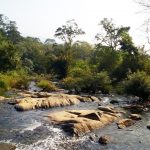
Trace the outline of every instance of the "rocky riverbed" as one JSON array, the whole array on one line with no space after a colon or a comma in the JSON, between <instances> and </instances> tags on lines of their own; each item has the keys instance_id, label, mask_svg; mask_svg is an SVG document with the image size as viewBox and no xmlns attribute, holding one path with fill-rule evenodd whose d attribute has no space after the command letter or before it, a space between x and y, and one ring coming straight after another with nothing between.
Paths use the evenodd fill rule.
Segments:
<instances>
[{"instance_id":1,"label":"rocky riverbed","mask_svg":"<svg viewBox=\"0 0 150 150\"><path fill-rule=\"evenodd\" d=\"M68 95L62 95L57 93L55 96L58 95L65 99L71 103L65 105L61 105L56 98L51 108L51 102L46 104L45 99L55 99L53 98L47 98L55 95L47 93L23 92L17 92L18 96L15 95L14 98L5 100L0 102L0 145L6 143L13 144L16 148L16 150L74 150L129 150L149 150L150 144L150 132L149 128L150 122L150 114L149 107L143 108L134 109L130 107L130 97L119 96L99 95L92 96L87 95L77 96L73 96L73 100L73 102L70 100L72 96ZM34 107L27 109L29 111L17 111L16 106L22 102L24 107L26 101L29 105L30 99ZM33 99L39 102L42 100L43 104L38 106L42 107L35 107L37 103L32 102ZM0 150L4 150L2 146L0 146ZM69 134L73 131L74 134ZM20 110L26 110L25 108ZM120 122L120 128L118 126Z\"/></svg>"}]
</instances>

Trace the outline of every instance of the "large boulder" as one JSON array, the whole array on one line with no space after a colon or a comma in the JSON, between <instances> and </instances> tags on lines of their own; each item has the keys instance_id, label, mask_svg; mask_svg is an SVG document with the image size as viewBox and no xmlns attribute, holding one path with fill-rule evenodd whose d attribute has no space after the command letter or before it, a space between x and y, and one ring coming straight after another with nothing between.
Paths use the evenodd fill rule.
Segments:
<instances>
[{"instance_id":1,"label":"large boulder","mask_svg":"<svg viewBox=\"0 0 150 150\"><path fill-rule=\"evenodd\" d=\"M66 106L78 104L81 102L90 102L94 100L90 99L76 95L60 94L52 94L46 93L45 96L43 92L42 94L37 94L38 96L38 98L30 97L23 98L16 101L16 105L15 106L16 110L21 111L29 110L33 109L44 108L49 108L62 106Z\"/></svg>"},{"instance_id":2,"label":"large boulder","mask_svg":"<svg viewBox=\"0 0 150 150\"><path fill-rule=\"evenodd\" d=\"M99 110L72 110L68 111L63 111L51 113L47 116L50 120L51 121L57 124L62 125L63 129L68 132L72 134L79 135L83 133L92 131L92 130L101 128L117 119L117 116L109 114Z\"/></svg>"}]
</instances>

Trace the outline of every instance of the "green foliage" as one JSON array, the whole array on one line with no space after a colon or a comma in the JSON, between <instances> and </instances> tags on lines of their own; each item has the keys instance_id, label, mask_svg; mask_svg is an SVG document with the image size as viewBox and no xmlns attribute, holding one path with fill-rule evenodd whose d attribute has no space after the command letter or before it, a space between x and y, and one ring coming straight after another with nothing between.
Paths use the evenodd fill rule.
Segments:
<instances>
[{"instance_id":1,"label":"green foliage","mask_svg":"<svg viewBox=\"0 0 150 150\"><path fill-rule=\"evenodd\" d=\"M8 85L7 81L5 81L1 79L0 82L0 91L5 91L10 89L9 85Z\"/></svg>"},{"instance_id":2,"label":"green foliage","mask_svg":"<svg viewBox=\"0 0 150 150\"><path fill-rule=\"evenodd\" d=\"M100 91L103 93L109 93L111 90L111 81L107 73L106 72L102 72L95 74L94 74L90 72L89 73L85 71L80 68L77 69L72 72L72 76L70 77L65 78L63 81L63 82L65 86L68 90L73 91L75 90L77 93L80 92L87 92L94 93Z\"/></svg>"},{"instance_id":3,"label":"green foliage","mask_svg":"<svg viewBox=\"0 0 150 150\"><path fill-rule=\"evenodd\" d=\"M40 74L41 73L46 73L46 67L45 69L46 64L45 55L44 46L41 41L37 38L34 38L28 37L26 38L19 43L17 44L18 50L19 48L22 54L22 58L21 56L22 62L22 66L30 72L35 72Z\"/></svg>"},{"instance_id":4,"label":"green foliage","mask_svg":"<svg viewBox=\"0 0 150 150\"><path fill-rule=\"evenodd\" d=\"M21 36L14 21L10 21L6 16L0 14L0 92L3 92L12 88L25 88L28 86L28 82L31 78L36 81L38 81L38 85L48 91L56 90L55 85L50 81L49 74L58 79L63 79L64 87L70 90L78 92L91 92L93 93L101 91L104 93L109 93L113 85L118 93L123 94L124 91L129 94L137 95L144 99L149 98L149 87L150 65L150 57L144 52L144 48L138 48L135 46L129 33L129 27L122 27L124 26L117 27L111 20L104 18L100 23L101 28L100 32L96 35L97 43L95 46L85 42L78 41L74 43L74 39L78 36L84 34L84 31L78 27L77 23L73 20L66 22L66 24L58 28L55 33L55 36L65 42L62 44L55 43L55 39L47 39L43 44L38 38L28 37L25 38Z\"/></svg>"},{"instance_id":5,"label":"green foliage","mask_svg":"<svg viewBox=\"0 0 150 150\"><path fill-rule=\"evenodd\" d=\"M56 91L57 89L57 88L52 82L45 79L40 80L37 84L37 86L41 88L45 91Z\"/></svg>"},{"instance_id":6,"label":"green foliage","mask_svg":"<svg viewBox=\"0 0 150 150\"><path fill-rule=\"evenodd\" d=\"M16 23L15 21L11 21L5 16L1 14L0 15L0 33L3 37L4 38L11 42L11 43L16 44L24 38L20 35L20 33L17 28Z\"/></svg>"},{"instance_id":7,"label":"green foliage","mask_svg":"<svg viewBox=\"0 0 150 150\"><path fill-rule=\"evenodd\" d=\"M81 29L80 29L77 24L74 20L70 20L66 22L66 25L64 25L61 27L57 28L57 29L55 33L55 37L57 37L64 41L64 42L68 44L68 46L71 46L74 38L79 35L85 34L85 32Z\"/></svg>"},{"instance_id":8,"label":"green foliage","mask_svg":"<svg viewBox=\"0 0 150 150\"><path fill-rule=\"evenodd\" d=\"M28 83L30 79L27 74L24 70L15 70L17 71L12 71L5 73L0 73L0 93L2 93L13 88L23 89L27 89L28 85Z\"/></svg>"},{"instance_id":9,"label":"green foliage","mask_svg":"<svg viewBox=\"0 0 150 150\"><path fill-rule=\"evenodd\" d=\"M110 19L104 18L100 23L101 30L100 30L101 32L96 35L95 38L97 39L98 43L98 45L103 46L107 46L114 50L117 50L119 47L120 43L122 40L122 34L127 33L127 35L130 28L128 27L116 27L116 26L112 21L112 19L108 20Z\"/></svg>"},{"instance_id":10,"label":"green foliage","mask_svg":"<svg viewBox=\"0 0 150 150\"><path fill-rule=\"evenodd\" d=\"M7 41L0 41L0 71L6 71L4 72L11 70L17 69L20 65L21 64L20 59L19 51L17 49L14 45Z\"/></svg>"},{"instance_id":11,"label":"green foliage","mask_svg":"<svg viewBox=\"0 0 150 150\"><path fill-rule=\"evenodd\" d=\"M132 40L132 38L129 34L128 32L122 32L121 35L120 46L122 47L120 49L127 52L131 55L132 53L132 55L136 55L138 53L138 49L134 46L134 44Z\"/></svg>"},{"instance_id":12,"label":"green foliage","mask_svg":"<svg viewBox=\"0 0 150 150\"><path fill-rule=\"evenodd\" d=\"M58 58L52 61L54 62L51 63L51 67L53 68L51 68L56 75L57 73L57 77L60 79L61 79L67 76L68 70L68 61L64 58Z\"/></svg>"},{"instance_id":13,"label":"green foliage","mask_svg":"<svg viewBox=\"0 0 150 150\"><path fill-rule=\"evenodd\" d=\"M72 54L74 59L77 60L85 60L89 59L89 58L92 54L93 53L93 49L92 45L88 44L90 43L84 42L82 42L78 41L74 43L72 47Z\"/></svg>"},{"instance_id":14,"label":"green foliage","mask_svg":"<svg viewBox=\"0 0 150 150\"><path fill-rule=\"evenodd\" d=\"M112 50L110 47L105 46L101 46L99 47L95 50L93 55L91 59L91 63L96 65L97 66L97 70L100 71L106 71L110 74L108 75L112 75L116 68L117 69L119 67L123 60L122 54L121 52Z\"/></svg>"},{"instance_id":15,"label":"green foliage","mask_svg":"<svg viewBox=\"0 0 150 150\"><path fill-rule=\"evenodd\" d=\"M128 78L125 83L125 92L128 94L130 94L138 96L144 100L147 100L149 98L150 94L150 76L149 76L144 72L138 72L140 71L137 72L132 74L128 76Z\"/></svg>"}]
</instances>

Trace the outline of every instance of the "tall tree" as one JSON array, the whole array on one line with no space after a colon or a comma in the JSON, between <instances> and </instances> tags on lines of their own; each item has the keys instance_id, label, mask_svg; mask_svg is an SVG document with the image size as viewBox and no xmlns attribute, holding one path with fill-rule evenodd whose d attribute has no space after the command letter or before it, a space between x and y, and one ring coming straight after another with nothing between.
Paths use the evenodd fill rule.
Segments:
<instances>
[{"instance_id":1,"label":"tall tree","mask_svg":"<svg viewBox=\"0 0 150 150\"><path fill-rule=\"evenodd\" d=\"M128 27L116 27L116 26L112 21L112 19L108 20L110 19L105 18L100 22L99 26L100 24L100 33L98 33L95 37L97 40L99 44L98 45L108 46L109 47L113 49L113 50L117 50L120 44L121 38L122 33L127 32L128 32L130 28Z\"/></svg>"},{"instance_id":2,"label":"tall tree","mask_svg":"<svg viewBox=\"0 0 150 150\"><path fill-rule=\"evenodd\" d=\"M71 48L73 41L74 38L79 35L85 34L85 32L80 28L79 28L77 23L73 20L70 20L66 22L66 25L62 25L62 27L57 28L57 30L55 32L55 37L59 38L60 39L65 42L66 45L67 43L68 48Z\"/></svg>"},{"instance_id":3,"label":"tall tree","mask_svg":"<svg viewBox=\"0 0 150 150\"><path fill-rule=\"evenodd\" d=\"M16 23L15 21L9 21L9 22L6 26L6 34L8 39L14 44L17 44L20 40L21 42L22 37L21 37L20 33L17 28Z\"/></svg>"},{"instance_id":4,"label":"tall tree","mask_svg":"<svg viewBox=\"0 0 150 150\"><path fill-rule=\"evenodd\" d=\"M54 36L62 40L63 42L64 40L65 52L63 59L61 57L61 62L63 62L64 66L62 70L64 70L65 73L62 72L62 74L66 75L69 70L70 67L73 59L72 50L72 46L74 38L80 35L85 34L85 33L82 29L78 27L77 23L73 20L70 20L66 22L66 25L62 25L62 27L57 28L56 32L55 30L55 34Z\"/></svg>"}]
</instances>

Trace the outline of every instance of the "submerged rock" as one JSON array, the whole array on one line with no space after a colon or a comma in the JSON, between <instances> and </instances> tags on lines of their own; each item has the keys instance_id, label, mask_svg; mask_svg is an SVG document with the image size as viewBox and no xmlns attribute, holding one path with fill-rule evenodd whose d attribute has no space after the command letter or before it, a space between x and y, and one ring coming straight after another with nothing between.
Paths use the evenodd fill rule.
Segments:
<instances>
[{"instance_id":1,"label":"submerged rock","mask_svg":"<svg viewBox=\"0 0 150 150\"><path fill-rule=\"evenodd\" d=\"M39 98L28 97L24 98L21 99L16 101L15 109L19 111L32 110L32 109L45 108L49 108L63 106L68 106L78 104L81 102L90 102L94 100L89 99L85 99L87 98L83 97L76 95L60 94L55 94L43 93L41 94L37 94Z\"/></svg>"},{"instance_id":2,"label":"submerged rock","mask_svg":"<svg viewBox=\"0 0 150 150\"><path fill-rule=\"evenodd\" d=\"M110 103L113 104L119 104L119 101L117 100L111 100Z\"/></svg>"},{"instance_id":3,"label":"submerged rock","mask_svg":"<svg viewBox=\"0 0 150 150\"><path fill-rule=\"evenodd\" d=\"M0 143L0 150L15 150L16 148L16 146L8 143Z\"/></svg>"},{"instance_id":4,"label":"submerged rock","mask_svg":"<svg viewBox=\"0 0 150 150\"><path fill-rule=\"evenodd\" d=\"M131 119L123 119L121 120L117 123L119 129L121 129L131 126L136 122Z\"/></svg>"},{"instance_id":5,"label":"submerged rock","mask_svg":"<svg viewBox=\"0 0 150 150\"><path fill-rule=\"evenodd\" d=\"M99 139L99 143L102 144L106 144L110 143L111 139L110 136L101 136Z\"/></svg>"},{"instance_id":6,"label":"submerged rock","mask_svg":"<svg viewBox=\"0 0 150 150\"><path fill-rule=\"evenodd\" d=\"M117 118L117 116L109 114L99 110L71 110L69 111L63 111L51 113L47 116L52 121L57 124L62 125L63 125L63 129L68 132L72 134L79 135L83 134L84 133L92 131L92 130L101 128L110 123L116 120Z\"/></svg>"},{"instance_id":7,"label":"submerged rock","mask_svg":"<svg viewBox=\"0 0 150 150\"><path fill-rule=\"evenodd\" d=\"M150 123L148 126L147 124L147 129L149 129L150 131Z\"/></svg>"}]
</instances>

